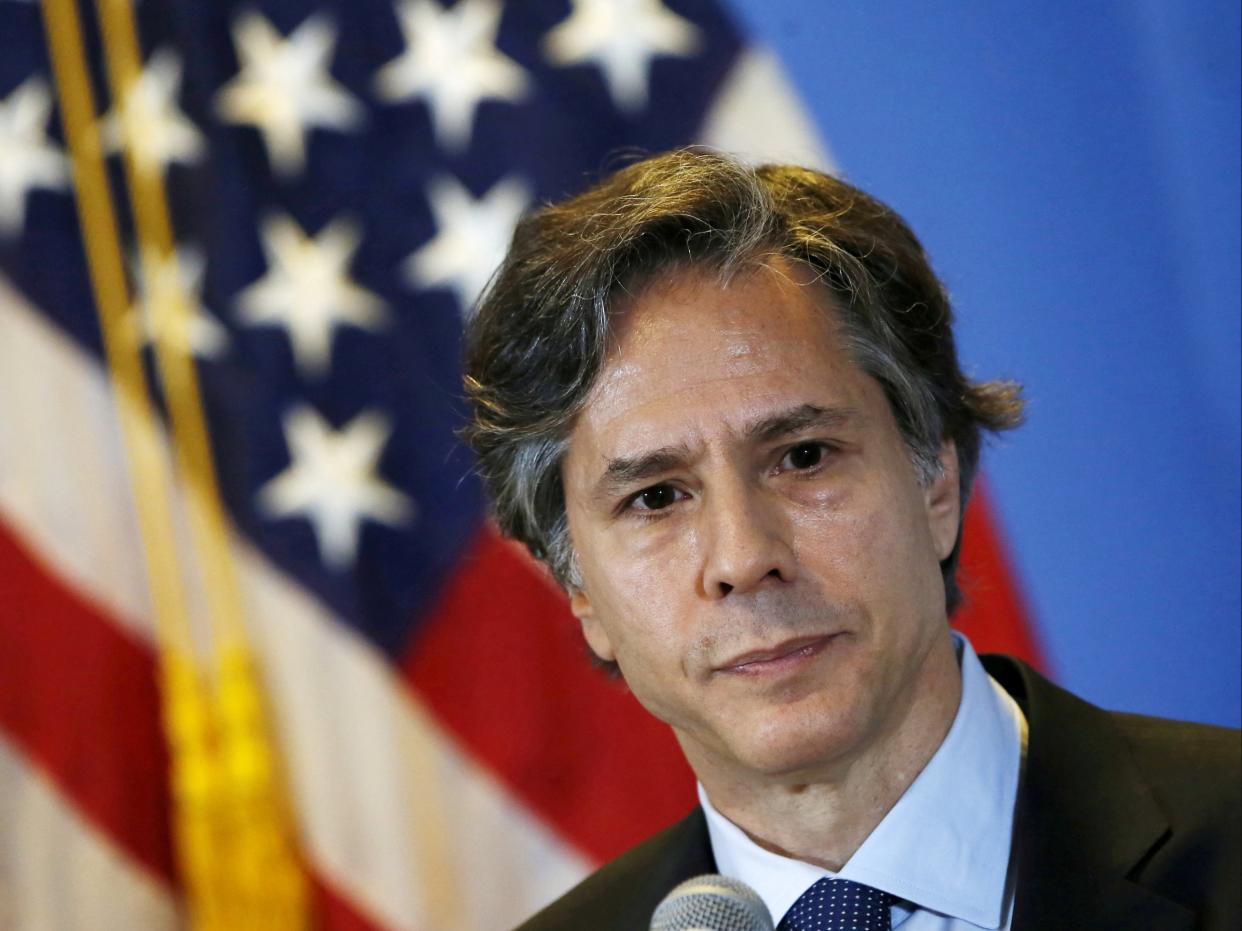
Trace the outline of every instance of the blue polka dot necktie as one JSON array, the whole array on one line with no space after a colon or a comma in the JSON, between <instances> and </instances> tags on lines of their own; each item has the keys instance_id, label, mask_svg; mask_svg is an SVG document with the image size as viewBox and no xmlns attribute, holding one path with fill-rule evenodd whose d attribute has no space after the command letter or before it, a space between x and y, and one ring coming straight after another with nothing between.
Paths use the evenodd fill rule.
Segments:
<instances>
[{"instance_id":1,"label":"blue polka dot necktie","mask_svg":"<svg viewBox=\"0 0 1242 931\"><path fill-rule=\"evenodd\" d=\"M815 883L797 899L780 923L776 931L891 931L891 908L894 898L889 893L847 880L823 878Z\"/></svg>"}]
</instances>

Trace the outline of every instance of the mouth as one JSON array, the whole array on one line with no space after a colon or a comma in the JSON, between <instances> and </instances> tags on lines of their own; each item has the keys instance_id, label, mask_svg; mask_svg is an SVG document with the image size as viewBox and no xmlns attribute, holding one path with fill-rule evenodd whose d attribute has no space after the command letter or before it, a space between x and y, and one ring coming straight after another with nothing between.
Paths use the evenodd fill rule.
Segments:
<instances>
[{"instance_id":1,"label":"mouth","mask_svg":"<svg viewBox=\"0 0 1242 931\"><path fill-rule=\"evenodd\" d=\"M719 673L738 675L766 675L791 671L799 667L806 661L822 652L840 633L799 637L784 641L772 647L745 652L727 660L715 669Z\"/></svg>"}]
</instances>

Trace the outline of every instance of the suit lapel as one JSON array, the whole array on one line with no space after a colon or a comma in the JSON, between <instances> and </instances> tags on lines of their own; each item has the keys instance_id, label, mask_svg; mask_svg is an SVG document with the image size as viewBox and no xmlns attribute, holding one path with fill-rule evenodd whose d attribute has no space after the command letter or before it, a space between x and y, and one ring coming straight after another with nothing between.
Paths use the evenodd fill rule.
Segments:
<instances>
[{"instance_id":1,"label":"suit lapel","mask_svg":"<svg viewBox=\"0 0 1242 931\"><path fill-rule=\"evenodd\" d=\"M617 877L620 881L614 886L622 895L599 911L608 915L594 920L590 927L594 929L614 928L618 931L645 931L649 926L652 913L672 888L688 878L717 872L702 808L696 806L688 816L626 856Z\"/></svg>"},{"instance_id":2,"label":"suit lapel","mask_svg":"<svg viewBox=\"0 0 1242 931\"><path fill-rule=\"evenodd\" d=\"M1108 714L1056 687L1024 665L1006 657L986 656L985 668L1020 704L1029 724L1029 740L1015 826L1017 885L1013 931L1075 927L1140 927L1157 931L1177 931L1193 927L1192 913L1127 878L1168 835L1171 828Z\"/></svg>"}]
</instances>

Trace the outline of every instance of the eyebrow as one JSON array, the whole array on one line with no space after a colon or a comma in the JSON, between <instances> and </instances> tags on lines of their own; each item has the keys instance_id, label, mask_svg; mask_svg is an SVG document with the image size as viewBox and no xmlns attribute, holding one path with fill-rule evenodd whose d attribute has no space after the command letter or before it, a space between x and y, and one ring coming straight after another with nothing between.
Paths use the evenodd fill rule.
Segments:
<instances>
[{"instance_id":1,"label":"eyebrow","mask_svg":"<svg viewBox=\"0 0 1242 931\"><path fill-rule=\"evenodd\" d=\"M680 444L661 447L632 457L608 458L605 470L596 483L594 491L596 497L607 498L639 483L677 469L693 457L688 445ZM807 403L758 419L744 428L742 435L750 442L766 443L813 428L824 429L836 429L861 419L860 411L851 407L824 407Z\"/></svg>"},{"instance_id":2,"label":"eyebrow","mask_svg":"<svg viewBox=\"0 0 1242 931\"><path fill-rule=\"evenodd\" d=\"M799 433L811 428L828 429L838 429L861 419L861 413L855 408L845 406L827 407L806 403L760 419L745 427L744 434L749 441L767 442Z\"/></svg>"},{"instance_id":3,"label":"eyebrow","mask_svg":"<svg viewBox=\"0 0 1242 931\"><path fill-rule=\"evenodd\" d=\"M688 445L675 445L662 447L634 457L623 457L609 458L605 469L595 487L595 495L601 498L610 497L633 485L673 470L682 465L692 457Z\"/></svg>"}]
</instances>

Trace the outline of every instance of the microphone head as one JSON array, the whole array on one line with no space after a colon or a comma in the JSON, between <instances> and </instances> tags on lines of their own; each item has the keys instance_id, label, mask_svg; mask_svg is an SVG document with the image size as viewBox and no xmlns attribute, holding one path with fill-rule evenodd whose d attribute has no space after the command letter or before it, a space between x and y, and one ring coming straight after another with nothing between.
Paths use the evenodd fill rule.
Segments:
<instances>
[{"instance_id":1,"label":"microphone head","mask_svg":"<svg viewBox=\"0 0 1242 931\"><path fill-rule=\"evenodd\" d=\"M674 888L656 908L651 920L650 931L774 931L773 921L762 899L747 885L739 881L716 874L708 874L687 880Z\"/></svg>"}]
</instances>

